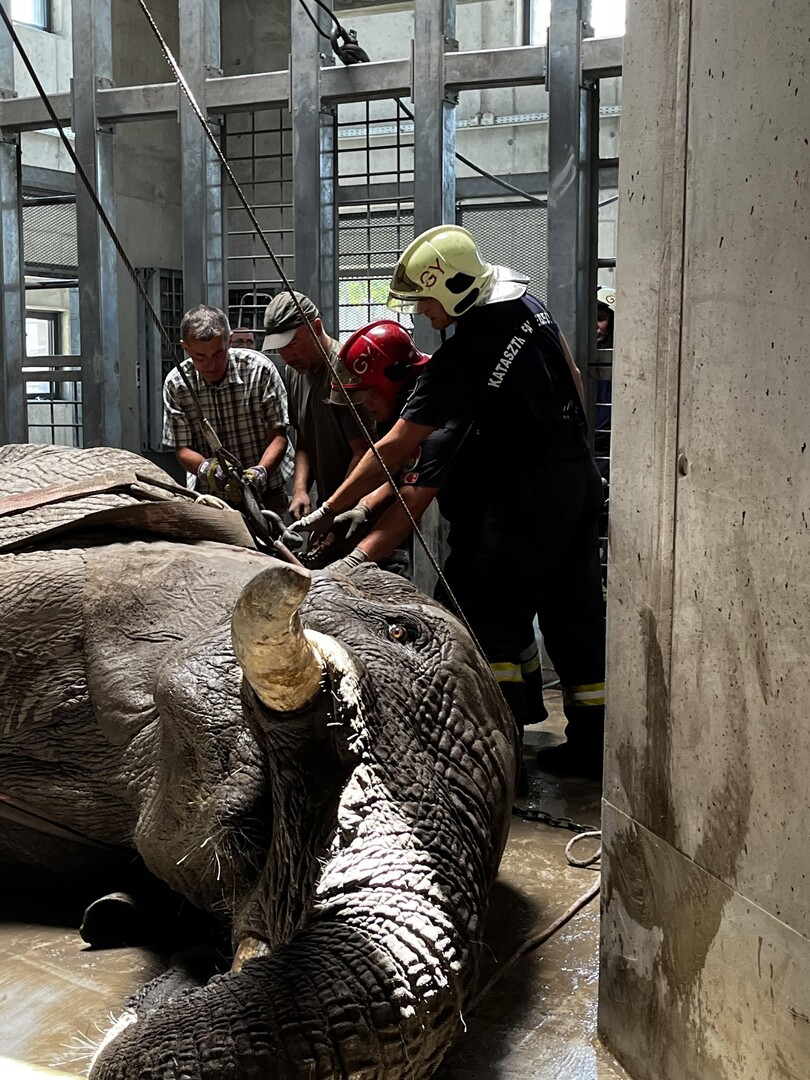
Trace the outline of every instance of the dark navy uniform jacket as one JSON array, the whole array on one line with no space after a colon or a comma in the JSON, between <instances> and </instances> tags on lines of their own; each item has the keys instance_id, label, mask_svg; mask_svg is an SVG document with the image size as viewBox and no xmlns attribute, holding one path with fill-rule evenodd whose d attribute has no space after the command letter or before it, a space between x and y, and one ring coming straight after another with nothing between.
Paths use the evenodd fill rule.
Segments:
<instances>
[{"instance_id":1,"label":"dark navy uniform jacket","mask_svg":"<svg viewBox=\"0 0 810 1080\"><path fill-rule=\"evenodd\" d=\"M504 462L504 455L528 457L537 464L583 457L588 453L585 419L577 390L560 341L559 330L543 303L528 294L520 299L473 308L458 320L453 335L433 354L401 414L404 419L441 428L453 420L471 423L480 439L483 452Z\"/></svg>"}]
</instances>

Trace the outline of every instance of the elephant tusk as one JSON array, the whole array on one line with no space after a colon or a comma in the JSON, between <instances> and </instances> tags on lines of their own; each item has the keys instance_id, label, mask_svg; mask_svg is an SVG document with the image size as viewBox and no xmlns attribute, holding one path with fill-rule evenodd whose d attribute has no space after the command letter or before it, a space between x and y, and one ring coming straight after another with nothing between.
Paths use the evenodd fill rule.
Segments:
<instances>
[{"instance_id":1,"label":"elephant tusk","mask_svg":"<svg viewBox=\"0 0 810 1080\"><path fill-rule=\"evenodd\" d=\"M302 708L315 699L321 689L324 669L321 653L302 626L298 612L311 584L311 575L305 568L274 561L272 565L252 579L243 589L235 607L232 618L232 641L235 654L249 683L263 703L275 711L292 712Z\"/></svg>"},{"instance_id":2,"label":"elephant tusk","mask_svg":"<svg viewBox=\"0 0 810 1080\"><path fill-rule=\"evenodd\" d=\"M248 934L240 940L231 965L231 971L237 973L241 971L243 967L248 961L270 955L272 951L270 944L264 939L252 934Z\"/></svg>"}]
</instances>

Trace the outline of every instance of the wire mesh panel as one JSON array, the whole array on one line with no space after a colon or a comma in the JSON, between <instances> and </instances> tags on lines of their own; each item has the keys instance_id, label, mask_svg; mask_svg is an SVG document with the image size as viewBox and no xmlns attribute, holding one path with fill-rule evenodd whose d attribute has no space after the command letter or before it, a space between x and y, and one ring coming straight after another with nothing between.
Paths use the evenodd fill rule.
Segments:
<instances>
[{"instance_id":1,"label":"wire mesh panel","mask_svg":"<svg viewBox=\"0 0 810 1080\"><path fill-rule=\"evenodd\" d=\"M457 221L475 237L482 253L488 261L508 266L529 276L529 292L544 301L546 296L548 264L547 211L545 206L505 202L495 203L460 204Z\"/></svg>"},{"instance_id":2,"label":"wire mesh panel","mask_svg":"<svg viewBox=\"0 0 810 1080\"><path fill-rule=\"evenodd\" d=\"M55 196L52 203L44 201L41 195L33 197L24 194L22 212L23 241L26 267L46 267L54 269L76 271L78 263L75 201L66 201L63 197Z\"/></svg>"},{"instance_id":3,"label":"wire mesh panel","mask_svg":"<svg viewBox=\"0 0 810 1080\"><path fill-rule=\"evenodd\" d=\"M139 350L145 361L139 368L139 389L141 405L141 432L142 448L157 451L165 450L162 440L163 417L162 390L165 379L175 364L175 351L168 347L148 313L145 304L139 304L139 336L142 346ZM181 271L167 268L145 268L137 271L151 302L179 355L180 325L184 311L183 300L183 276Z\"/></svg>"},{"instance_id":4,"label":"wire mesh panel","mask_svg":"<svg viewBox=\"0 0 810 1080\"><path fill-rule=\"evenodd\" d=\"M224 151L233 172L286 276L294 282L292 139L291 116L287 109L268 109L230 115L226 119ZM280 276L235 192L229 188L227 212L228 252L228 314L232 325L256 329L262 327L264 310L268 302L282 287Z\"/></svg>"},{"instance_id":5,"label":"wire mesh panel","mask_svg":"<svg viewBox=\"0 0 810 1080\"><path fill-rule=\"evenodd\" d=\"M339 264L339 332L344 335L372 321L386 318L396 319L398 314L387 307L390 280L399 254L413 238L413 211L411 203L403 203L387 210L377 211L370 207L348 208L342 209L340 215ZM413 325L410 314L398 317L407 327Z\"/></svg>"},{"instance_id":6,"label":"wire mesh panel","mask_svg":"<svg viewBox=\"0 0 810 1080\"><path fill-rule=\"evenodd\" d=\"M339 295L338 333L345 335L373 320L397 317L386 305L390 280L399 254L413 238L413 126L396 101L384 100L340 106L338 113L337 170L340 200L338 250ZM409 327L413 324L409 315L400 319Z\"/></svg>"}]
</instances>

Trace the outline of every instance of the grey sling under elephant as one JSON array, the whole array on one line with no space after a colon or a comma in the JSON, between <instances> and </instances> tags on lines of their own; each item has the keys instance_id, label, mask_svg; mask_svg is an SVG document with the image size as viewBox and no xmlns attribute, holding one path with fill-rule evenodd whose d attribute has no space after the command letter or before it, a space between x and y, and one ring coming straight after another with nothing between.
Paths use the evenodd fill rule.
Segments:
<instances>
[{"instance_id":1,"label":"grey sling under elephant","mask_svg":"<svg viewBox=\"0 0 810 1080\"><path fill-rule=\"evenodd\" d=\"M228 923L235 948L234 968L191 990L153 995L147 985L104 1041L92 1064L93 1080L244 1080L255 1077L306 1080L418 1080L432 1075L460 1032L463 1013L473 991L487 898L508 831L515 766L515 738L511 721L486 663L458 621L408 582L367 565L345 574L305 571L253 550L236 513L196 505L162 486L169 479L157 467L123 451L10 446L0 450L0 857L24 867L92 876L119 852L137 852L151 873L195 906Z\"/></svg>"}]
</instances>

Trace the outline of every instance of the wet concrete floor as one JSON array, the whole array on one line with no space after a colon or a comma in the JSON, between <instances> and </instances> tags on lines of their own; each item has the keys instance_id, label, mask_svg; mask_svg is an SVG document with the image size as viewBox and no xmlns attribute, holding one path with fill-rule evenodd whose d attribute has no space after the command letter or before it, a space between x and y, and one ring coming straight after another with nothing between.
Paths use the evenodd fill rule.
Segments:
<instances>
[{"instance_id":1,"label":"wet concrete floor","mask_svg":"<svg viewBox=\"0 0 810 1080\"><path fill-rule=\"evenodd\" d=\"M598 967L598 899L591 902L542 946L525 957L465 1017L467 1030L436 1080L627 1080L627 1075L595 1038ZM31 1076L82 1077L97 1043L130 994L163 969L163 959L148 949L89 950L74 928L0 921L0 1080L19 1080ZM493 890L482 984L525 943L558 917L596 882L596 870L570 867L563 852L573 833L515 817L499 875ZM557 693L548 693L549 721L526 732L526 757L530 772L530 794L518 804L529 809L535 807L599 828L599 784L579 779L558 780L535 770L532 749L560 740L564 724Z\"/></svg>"}]
</instances>

